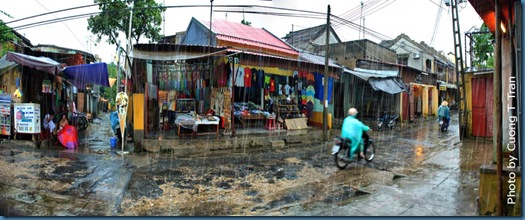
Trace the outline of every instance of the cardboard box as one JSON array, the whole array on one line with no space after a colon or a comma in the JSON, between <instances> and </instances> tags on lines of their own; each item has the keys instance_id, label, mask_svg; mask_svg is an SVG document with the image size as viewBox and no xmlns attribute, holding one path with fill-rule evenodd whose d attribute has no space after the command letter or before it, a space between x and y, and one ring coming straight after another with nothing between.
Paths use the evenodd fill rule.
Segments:
<instances>
[{"instance_id":1,"label":"cardboard box","mask_svg":"<svg viewBox=\"0 0 525 220\"><path fill-rule=\"evenodd\" d=\"M307 127L306 118L296 118L292 119L285 119L285 122L287 130L293 130L306 129Z\"/></svg>"}]
</instances>

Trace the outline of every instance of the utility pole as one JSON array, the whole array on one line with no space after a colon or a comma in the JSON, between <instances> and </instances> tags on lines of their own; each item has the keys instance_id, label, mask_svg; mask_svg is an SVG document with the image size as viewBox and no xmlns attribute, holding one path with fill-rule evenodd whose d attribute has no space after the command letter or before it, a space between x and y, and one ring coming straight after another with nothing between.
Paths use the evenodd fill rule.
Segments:
<instances>
[{"instance_id":1,"label":"utility pole","mask_svg":"<svg viewBox=\"0 0 525 220\"><path fill-rule=\"evenodd\" d=\"M116 93L120 92L120 83L121 85L120 78L120 39L117 44L116 60L117 64L117 89Z\"/></svg>"},{"instance_id":2,"label":"utility pole","mask_svg":"<svg viewBox=\"0 0 525 220\"><path fill-rule=\"evenodd\" d=\"M361 35L362 21L362 13L363 7L363 3L361 0L361 7L360 16L359 21L360 19L359 30L359 35L358 39L361 39Z\"/></svg>"},{"instance_id":3,"label":"utility pole","mask_svg":"<svg viewBox=\"0 0 525 220\"><path fill-rule=\"evenodd\" d=\"M451 5L454 40L455 49L456 65L457 83L458 91L456 99L459 106L459 126L460 140L464 139L468 132L468 126L466 118L468 117L466 113L467 103L466 95L465 76L464 78L465 73L463 59L462 54L461 39L461 35L459 23L457 4L457 0L451 0ZM461 77L461 85L460 82L460 75Z\"/></svg>"},{"instance_id":4,"label":"utility pole","mask_svg":"<svg viewBox=\"0 0 525 220\"><path fill-rule=\"evenodd\" d=\"M328 112L328 83L329 51L329 47L330 25L330 5L328 5L327 8L327 14L326 35L326 45L325 62L323 82L324 91L323 104L323 140L326 141L328 140L327 134Z\"/></svg>"},{"instance_id":5,"label":"utility pole","mask_svg":"<svg viewBox=\"0 0 525 220\"><path fill-rule=\"evenodd\" d=\"M213 6L213 0L210 0L210 20L209 35L209 44L211 47L212 43L212 22Z\"/></svg>"},{"instance_id":6,"label":"utility pole","mask_svg":"<svg viewBox=\"0 0 525 220\"><path fill-rule=\"evenodd\" d=\"M165 9L163 12L163 29L162 27L163 33L163 37L165 37ZM165 0L163 0L163 5L165 8Z\"/></svg>"},{"instance_id":7,"label":"utility pole","mask_svg":"<svg viewBox=\"0 0 525 220\"><path fill-rule=\"evenodd\" d=\"M497 162L496 160L497 186L497 212L498 216L503 216L504 210L503 205L504 205L503 180L503 172L502 168L503 164L502 139L502 78L502 56L501 58L502 50L502 34L498 24L501 24L501 1L495 1L495 18L496 22L495 35L496 40L495 53L494 67L493 82L493 96L494 101L493 114L494 124L493 131L494 135L493 146L496 150Z\"/></svg>"},{"instance_id":8,"label":"utility pole","mask_svg":"<svg viewBox=\"0 0 525 220\"><path fill-rule=\"evenodd\" d=\"M365 19L363 16L362 21L363 19L362 24L363 27L362 28L363 35L363 39L365 39Z\"/></svg>"}]
</instances>

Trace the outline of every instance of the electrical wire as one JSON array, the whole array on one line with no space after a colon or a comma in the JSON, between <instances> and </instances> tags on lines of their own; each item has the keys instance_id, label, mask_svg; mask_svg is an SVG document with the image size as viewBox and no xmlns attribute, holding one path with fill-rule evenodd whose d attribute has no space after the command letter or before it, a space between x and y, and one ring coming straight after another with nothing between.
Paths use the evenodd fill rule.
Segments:
<instances>
[{"instance_id":1,"label":"electrical wire","mask_svg":"<svg viewBox=\"0 0 525 220\"><path fill-rule=\"evenodd\" d=\"M76 35L66 23L62 22L61 22L62 24L66 26L66 27L74 37L80 44L86 48L86 52L89 48L85 45L84 45ZM42 4L37 0L35 0L37 3L49 12L49 9L48 9ZM53 16L57 17L54 15L53 15Z\"/></svg>"},{"instance_id":2,"label":"electrical wire","mask_svg":"<svg viewBox=\"0 0 525 220\"><path fill-rule=\"evenodd\" d=\"M7 24L18 22L29 19L38 17L52 14L60 12L68 11L78 9L95 6L99 5L97 4L93 4L91 5L87 5L75 7L63 9L46 13L36 15L27 17L20 19L15 20L7 22L4 23Z\"/></svg>"},{"instance_id":3,"label":"electrical wire","mask_svg":"<svg viewBox=\"0 0 525 220\"><path fill-rule=\"evenodd\" d=\"M438 9L436 19L434 24L434 28L433 32L432 37L429 44L430 45L432 46L435 39L436 33L437 35L437 30L438 30L441 17L442 11L441 5L438 5ZM439 2L442 4L442 1Z\"/></svg>"},{"instance_id":4,"label":"electrical wire","mask_svg":"<svg viewBox=\"0 0 525 220\"><path fill-rule=\"evenodd\" d=\"M290 11L299 13L271 12L230 10L231 11L223 10L216 10L214 11L240 13L250 13L266 15L279 16L299 17L303 18L322 19L326 19L326 14L319 12L278 7L253 5L214 5L214 7L237 8L262 8L269 9ZM14 27L11 29L19 30L51 24L65 21L78 19L102 13L108 13L118 11L122 11L120 10L103 11L75 15L41 21ZM334 25L342 26L346 26L359 31L361 27L349 20L334 15L330 15L333 19ZM380 40L392 40L392 38L371 29L362 27L364 31L368 36L371 36ZM182 8L209 7L209 5L185 5L183 6L166 6L142 8L134 8L134 10L140 10L156 8L162 8L166 9L173 8ZM94 5L88 5L84 6L76 7L64 9L39 15L32 16L9 22L10 23L16 22L40 16L76 9L83 7L89 7ZM374 13L392 3L393 1L386 5L382 4L378 5L371 10L375 9L377 10L367 13L369 14ZM378 2L377 1L370 1L370 7L374 5L373 2ZM129 9L121 9L125 11Z\"/></svg>"},{"instance_id":5,"label":"electrical wire","mask_svg":"<svg viewBox=\"0 0 525 220\"><path fill-rule=\"evenodd\" d=\"M353 21L357 19L361 16L361 11L359 10L363 10L366 14L366 10L368 10L368 8L374 6L378 2L381 0L373 0L366 3L364 3L362 9L361 6L357 6L353 9L352 10L345 13L341 16L338 16L346 20ZM338 25L334 25L334 28L338 28L340 26Z\"/></svg>"}]
</instances>

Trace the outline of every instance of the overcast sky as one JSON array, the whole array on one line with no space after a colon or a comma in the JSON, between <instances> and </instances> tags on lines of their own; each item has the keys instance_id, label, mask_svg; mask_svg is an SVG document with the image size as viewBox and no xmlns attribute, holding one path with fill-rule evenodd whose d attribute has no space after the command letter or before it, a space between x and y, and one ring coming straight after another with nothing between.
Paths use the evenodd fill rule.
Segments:
<instances>
[{"instance_id":1,"label":"overcast sky","mask_svg":"<svg viewBox=\"0 0 525 220\"><path fill-rule=\"evenodd\" d=\"M385 39L392 39L400 34L404 33L417 42L423 41L429 44L434 36L433 46L437 51L453 52L454 48L450 7L445 6L438 0L329 0L213 0L214 10L235 10L220 7L220 5L255 5L276 7L317 12L326 14L328 3L331 7L333 15L344 17L349 12L353 12L351 21L358 25L360 24L361 2L363 2L364 27L385 36L380 39L374 37L366 33L364 37L377 43ZM97 45L89 39L94 37L87 29L87 18L83 18L23 29L17 27L27 24L74 15L96 12L99 8L95 6L87 8L67 11L25 20L8 24L31 41L33 45L42 44L49 44L86 51L100 56L103 62L111 63L117 47L108 44L104 40ZM2 4L2 10L14 18L9 18L0 13L0 17L5 23L31 16L69 8L93 4L93 0L16 0L6 4ZM158 3L165 3L166 6L190 5L204 5L209 7L187 8L171 8L166 10L164 28L161 34L172 35L180 31L185 31L192 16L202 20L210 20L210 0L157 0ZM293 29L298 30L327 23L326 17L316 18L285 17L280 16L245 13L244 18L248 21L252 22L252 26L266 29L279 37L283 37ZM463 33L474 27L478 28L483 22L469 3L461 3L459 17L461 32ZM343 25L337 25L336 30L342 40L347 41L356 40L362 37L356 29ZM233 22L240 22L243 18L243 13L223 12L213 12L213 19L226 19ZM246 12L256 10L264 12L270 9L258 8L254 9L246 8ZM300 12L280 11L286 13L298 13Z\"/></svg>"}]
</instances>

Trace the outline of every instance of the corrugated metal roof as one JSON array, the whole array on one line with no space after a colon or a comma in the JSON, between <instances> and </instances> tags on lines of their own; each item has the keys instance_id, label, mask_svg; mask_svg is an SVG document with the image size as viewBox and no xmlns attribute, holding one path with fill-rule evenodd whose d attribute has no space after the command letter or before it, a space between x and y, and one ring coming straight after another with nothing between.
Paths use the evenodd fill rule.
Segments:
<instances>
[{"instance_id":1,"label":"corrugated metal roof","mask_svg":"<svg viewBox=\"0 0 525 220\"><path fill-rule=\"evenodd\" d=\"M290 49L277 46L253 41L236 37L227 36L223 35L217 35L217 39L219 40L231 42L246 45L252 46L253 47L264 48L272 50L281 52L287 54L293 55L295 56L300 54L296 51Z\"/></svg>"},{"instance_id":2,"label":"corrugated metal roof","mask_svg":"<svg viewBox=\"0 0 525 220\"><path fill-rule=\"evenodd\" d=\"M221 40L232 41L238 43L246 44L252 46L254 46L276 50L297 56L299 53L283 41L275 36L269 32L263 29L250 26L239 23L229 22L225 20L216 19L212 23L212 30ZM209 21L198 21L208 28L210 28Z\"/></svg>"},{"instance_id":3,"label":"corrugated metal roof","mask_svg":"<svg viewBox=\"0 0 525 220\"><path fill-rule=\"evenodd\" d=\"M272 58L285 60L298 62L300 60L284 57L278 56L262 53L260 53L249 51L234 49L227 49L228 52L240 53L257 56L266 57Z\"/></svg>"},{"instance_id":4,"label":"corrugated metal roof","mask_svg":"<svg viewBox=\"0 0 525 220\"><path fill-rule=\"evenodd\" d=\"M305 52L301 52L300 55L300 60L305 61L307 61L316 64L325 66L325 57ZM329 59L329 66L331 67L342 68L342 65L340 65L333 60L331 59Z\"/></svg>"}]
</instances>

